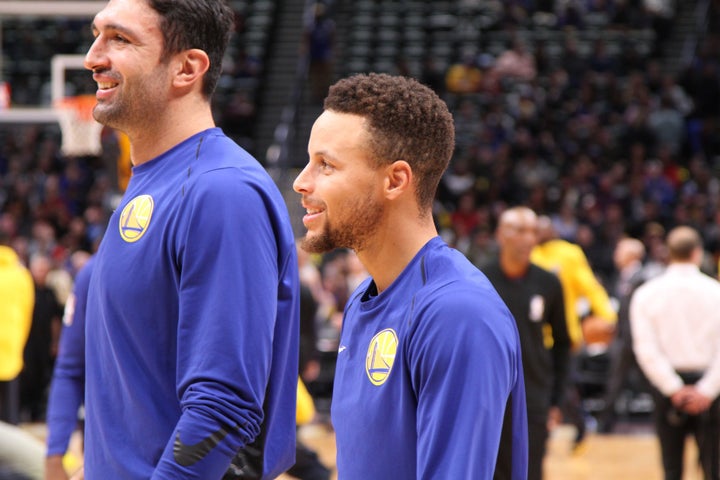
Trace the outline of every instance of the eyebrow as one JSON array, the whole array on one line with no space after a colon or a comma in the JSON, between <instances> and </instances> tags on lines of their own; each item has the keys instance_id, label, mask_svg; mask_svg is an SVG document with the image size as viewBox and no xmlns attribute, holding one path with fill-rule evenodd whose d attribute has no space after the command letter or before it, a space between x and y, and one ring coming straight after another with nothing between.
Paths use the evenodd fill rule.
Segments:
<instances>
[{"instance_id":1,"label":"eyebrow","mask_svg":"<svg viewBox=\"0 0 720 480\"><path fill-rule=\"evenodd\" d=\"M329 152L328 150L323 149L310 153L314 156L317 156L330 160L336 161L336 157Z\"/></svg>"},{"instance_id":2,"label":"eyebrow","mask_svg":"<svg viewBox=\"0 0 720 480\"><path fill-rule=\"evenodd\" d=\"M103 30L111 30L119 32L131 37L132 37L136 34L130 29L121 25L113 23L110 23L104 26ZM101 30L93 20L91 28L93 32L100 32Z\"/></svg>"}]
</instances>

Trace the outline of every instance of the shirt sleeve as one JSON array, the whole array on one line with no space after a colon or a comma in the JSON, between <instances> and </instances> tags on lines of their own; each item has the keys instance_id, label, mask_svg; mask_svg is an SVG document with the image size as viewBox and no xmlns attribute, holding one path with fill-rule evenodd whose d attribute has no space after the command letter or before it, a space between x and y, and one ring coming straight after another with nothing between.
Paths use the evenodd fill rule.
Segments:
<instances>
[{"instance_id":1,"label":"shirt sleeve","mask_svg":"<svg viewBox=\"0 0 720 480\"><path fill-rule=\"evenodd\" d=\"M577 247L575 258L575 267L576 273L575 280L578 292L588 300L593 314L600 317L609 322L615 323L617 320L617 315L608 296L607 292L597 279L580 247Z\"/></svg>"},{"instance_id":2,"label":"shirt sleeve","mask_svg":"<svg viewBox=\"0 0 720 480\"><path fill-rule=\"evenodd\" d=\"M260 188L243 180L241 171L228 169L209 172L190 195L187 224L179 234L177 258L181 269L179 291L180 315L178 325L177 394L183 411L151 479L221 479L238 450L250 443L259 435L263 418L263 403L271 363L273 332L277 313L279 280L278 249L269 211Z\"/></svg>"},{"instance_id":3,"label":"shirt sleeve","mask_svg":"<svg viewBox=\"0 0 720 480\"><path fill-rule=\"evenodd\" d=\"M412 334L408 356L414 389L417 396L417 478L492 478L497 457L505 409L512 391L523 380L519 341L513 319L508 312L491 302L487 306L477 299L476 290L472 299L470 293L454 292L451 298L428 304L416 317L417 326ZM526 409L523 389L519 394L521 422L513 422L514 436L527 443ZM516 451L513 458L520 464L513 467L518 479L526 475L527 463L526 453Z\"/></svg>"},{"instance_id":4,"label":"shirt sleeve","mask_svg":"<svg viewBox=\"0 0 720 480\"><path fill-rule=\"evenodd\" d=\"M707 316L708 320L707 342L712 342L714 354L702 378L697 382L696 387L700 393L711 399L716 399L720 394L720 291L719 284L711 277L706 277L703 283L707 283L711 285L707 295L708 300L712 299L713 305L710 306Z\"/></svg>"},{"instance_id":5,"label":"shirt sleeve","mask_svg":"<svg viewBox=\"0 0 720 480\"><path fill-rule=\"evenodd\" d=\"M683 381L678 375L668 359L662 352L652 319L652 314L650 307L653 300L647 293L648 291L642 286L634 293L630 303L630 321L634 352L641 369L651 383L664 395L669 397L683 386Z\"/></svg>"},{"instance_id":6,"label":"shirt sleeve","mask_svg":"<svg viewBox=\"0 0 720 480\"><path fill-rule=\"evenodd\" d=\"M565 314L565 304L563 294L562 287L557 277L552 277L547 280L553 284L551 289L552 295L548 295L548 303L547 307L548 314L547 319L551 327L552 332L553 344L551 352L553 364L553 382L551 396L551 406L559 406L563 399L569 370L570 358L570 341Z\"/></svg>"},{"instance_id":7,"label":"shirt sleeve","mask_svg":"<svg viewBox=\"0 0 720 480\"><path fill-rule=\"evenodd\" d=\"M66 302L57 358L55 364L48 401L47 424L48 429L47 448L47 455L63 455L67 450L70 438L77 425L78 419L78 411L83 401L85 380L85 333L87 294L93 262L92 258L76 276L72 293Z\"/></svg>"}]
</instances>

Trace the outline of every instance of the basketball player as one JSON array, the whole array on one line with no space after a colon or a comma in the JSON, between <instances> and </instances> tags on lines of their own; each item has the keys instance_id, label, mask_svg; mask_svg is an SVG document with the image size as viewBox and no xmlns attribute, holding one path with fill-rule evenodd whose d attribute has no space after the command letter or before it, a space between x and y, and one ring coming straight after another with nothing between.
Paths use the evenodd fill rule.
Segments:
<instances>
[{"instance_id":1,"label":"basketball player","mask_svg":"<svg viewBox=\"0 0 720 480\"><path fill-rule=\"evenodd\" d=\"M260 164L215 127L209 102L221 70L222 59L233 25L233 12L223 0L111 0L93 21L94 41L84 60L98 86L94 119L129 136L133 173L121 203L113 214L98 251L89 288L87 308L85 477L89 478L158 479L221 479L238 451L243 460L233 471L234 478L274 478L294 462L298 340L299 294L297 263L293 234L283 197Z\"/></svg>"},{"instance_id":2,"label":"basketball player","mask_svg":"<svg viewBox=\"0 0 720 480\"><path fill-rule=\"evenodd\" d=\"M346 304L333 391L331 416L336 432L338 477L347 480L398 480L427 478L492 479L506 406L510 409L514 437L512 479L527 478L527 429L521 352L517 329L510 313L485 276L462 255L441 240L433 223L432 204L438 183L450 160L454 146L454 122L446 106L433 91L412 79L381 74L351 76L331 86L323 111L311 129L308 163L293 184L307 213L302 220L308 231L301 244L308 252L323 252L339 247L353 248L371 276L362 282Z\"/></svg>"}]
</instances>

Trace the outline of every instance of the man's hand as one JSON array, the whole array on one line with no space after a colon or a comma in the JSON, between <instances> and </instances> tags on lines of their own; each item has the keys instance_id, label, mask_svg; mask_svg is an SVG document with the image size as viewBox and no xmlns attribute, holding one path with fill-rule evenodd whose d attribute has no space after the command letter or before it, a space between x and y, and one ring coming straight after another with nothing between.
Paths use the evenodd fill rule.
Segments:
<instances>
[{"instance_id":1,"label":"man's hand","mask_svg":"<svg viewBox=\"0 0 720 480\"><path fill-rule=\"evenodd\" d=\"M562 413L560 408L556 406L551 406L548 413L547 424L547 428L549 432L553 430L562 423L563 417Z\"/></svg>"},{"instance_id":2,"label":"man's hand","mask_svg":"<svg viewBox=\"0 0 720 480\"><path fill-rule=\"evenodd\" d=\"M692 390L692 395L689 395L683 410L692 415L698 415L708 410L712 404L712 400L693 387Z\"/></svg>"},{"instance_id":3,"label":"man's hand","mask_svg":"<svg viewBox=\"0 0 720 480\"><path fill-rule=\"evenodd\" d=\"M63 466L62 459L62 455L51 455L46 457L45 466L45 480L69 480L69 477L65 470Z\"/></svg>"},{"instance_id":4,"label":"man's hand","mask_svg":"<svg viewBox=\"0 0 720 480\"><path fill-rule=\"evenodd\" d=\"M693 387L690 385L685 385L673 394L670 399L674 407L679 410L684 410L684 408L689 399L693 394Z\"/></svg>"},{"instance_id":5,"label":"man's hand","mask_svg":"<svg viewBox=\"0 0 720 480\"><path fill-rule=\"evenodd\" d=\"M701 393L692 385L686 385L671 396L671 400L675 408L691 415L698 415L709 409L712 402L712 400Z\"/></svg>"}]
</instances>

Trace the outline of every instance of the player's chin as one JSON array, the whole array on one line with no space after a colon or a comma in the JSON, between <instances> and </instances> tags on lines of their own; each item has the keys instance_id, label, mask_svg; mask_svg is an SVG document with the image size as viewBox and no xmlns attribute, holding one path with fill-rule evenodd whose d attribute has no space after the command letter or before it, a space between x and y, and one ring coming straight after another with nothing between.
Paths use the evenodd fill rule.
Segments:
<instances>
[{"instance_id":1,"label":"player's chin","mask_svg":"<svg viewBox=\"0 0 720 480\"><path fill-rule=\"evenodd\" d=\"M309 253L324 253L332 250L335 248L330 240L329 236L323 233L321 233L308 231L305 236L301 240L300 245L302 249Z\"/></svg>"}]
</instances>

